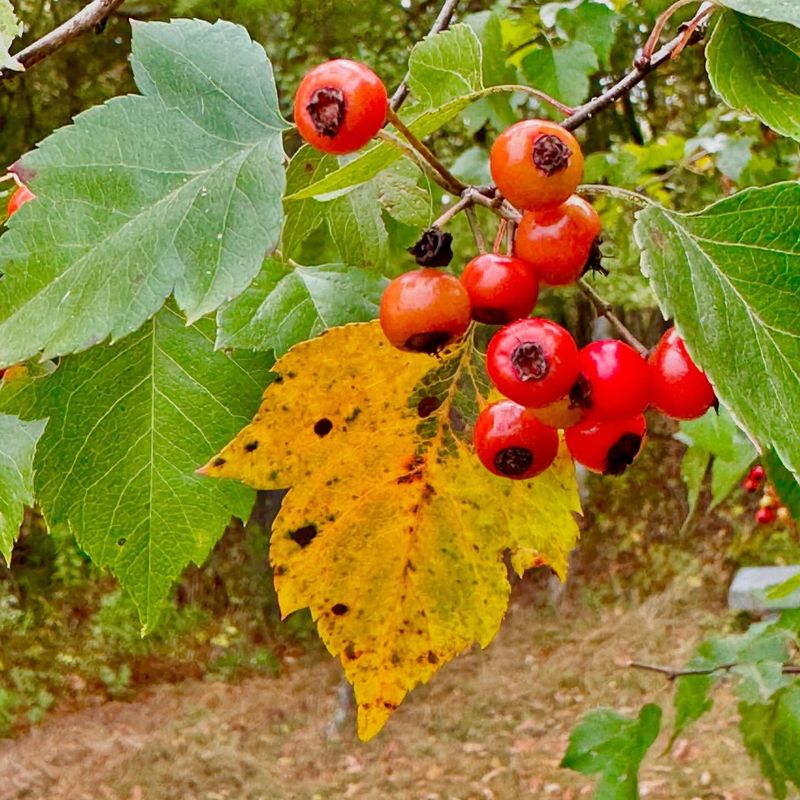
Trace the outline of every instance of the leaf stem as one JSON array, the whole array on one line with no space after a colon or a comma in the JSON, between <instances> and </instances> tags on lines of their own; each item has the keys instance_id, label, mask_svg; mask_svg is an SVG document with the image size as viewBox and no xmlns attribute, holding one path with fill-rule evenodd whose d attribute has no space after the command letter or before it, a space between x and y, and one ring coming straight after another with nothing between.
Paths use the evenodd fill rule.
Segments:
<instances>
[{"instance_id":1,"label":"leaf stem","mask_svg":"<svg viewBox=\"0 0 800 800\"><path fill-rule=\"evenodd\" d=\"M449 193L453 193L451 186L422 158L420 154L407 143L398 137L384 129L379 131L376 137L391 144L399 149L423 171L427 175L443 189Z\"/></svg>"},{"instance_id":2,"label":"leaf stem","mask_svg":"<svg viewBox=\"0 0 800 800\"><path fill-rule=\"evenodd\" d=\"M645 208L651 205L655 205L654 201L642 194L624 188L602 184L583 184L578 187L578 191L593 194L604 194L636 205L640 208Z\"/></svg>"},{"instance_id":3,"label":"leaf stem","mask_svg":"<svg viewBox=\"0 0 800 800\"><path fill-rule=\"evenodd\" d=\"M739 665L735 663L725 664L705 669L685 669L630 661L626 666L629 668L652 672L664 675L670 682L680 677L693 676L705 676L712 675L718 672L728 672ZM795 675L800 674L800 665L783 664L782 667L782 674Z\"/></svg>"},{"instance_id":4,"label":"leaf stem","mask_svg":"<svg viewBox=\"0 0 800 800\"><path fill-rule=\"evenodd\" d=\"M693 3L698 2L698 0L677 0L660 15L657 20L652 31L645 44L640 57L648 62L651 58L663 30L670 18L679 10L684 7Z\"/></svg>"},{"instance_id":5,"label":"leaf stem","mask_svg":"<svg viewBox=\"0 0 800 800\"><path fill-rule=\"evenodd\" d=\"M617 330L624 341L636 350L641 355L646 358L649 352L647 347L639 341L616 315L613 311L612 305L598 294L585 279L580 279L577 284L581 291L590 301L599 315L605 317Z\"/></svg>"}]
</instances>

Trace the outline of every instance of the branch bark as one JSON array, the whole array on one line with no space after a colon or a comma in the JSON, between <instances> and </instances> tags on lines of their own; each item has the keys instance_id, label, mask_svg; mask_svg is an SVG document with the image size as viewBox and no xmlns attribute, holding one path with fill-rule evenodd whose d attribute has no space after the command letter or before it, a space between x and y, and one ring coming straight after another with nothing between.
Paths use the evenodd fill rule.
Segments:
<instances>
[{"instance_id":1,"label":"branch bark","mask_svg":"<svg viewBox=\"0 0 800 800\"><path fill-rule=\"evenodd\" d=\"M67 21L19 52L13 55L16 59L26 70L47 57L78 37L94 29L111 15L126 0L93 0ZM18 70L7 69L0 69L0 82L19 74Z\"/></svg>"},{"instance_id":2,"label":"branch bark","mask_svg":"<svg viewBox=\"0 0 800 800\"><path fill-rule=\"evenodd\" d=\"M705 669L683 669L666 666L636 662L631 661L626 665L630 668L657 673L665 676L669 681L673 681L680 677L693 676L707 676L712 675L718 672L728 672L739 665L735 663L726 664L711 668ZM784 664L782 668L783 674L790 675L800 675L800 665Z\"/></svg>"}]
</instances>

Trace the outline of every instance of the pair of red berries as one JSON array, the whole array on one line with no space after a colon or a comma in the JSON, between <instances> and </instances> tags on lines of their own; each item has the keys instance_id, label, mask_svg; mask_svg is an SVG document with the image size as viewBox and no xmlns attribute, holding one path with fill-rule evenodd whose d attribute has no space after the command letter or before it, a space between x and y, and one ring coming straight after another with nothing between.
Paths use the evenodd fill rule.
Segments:
<instances>
[{"instance_id":1,"label":"pair of red berries","mask_svg":"<svg viewBox=\"0 0 800 800\"><path fill-rule=\"evenodd\" d=\"M565 428L565 442L574 459L591 470L605 474L619 475L637 458L646 436L645 408L652 404L669 415L684 419L700 416L716 402L713 390L705 375L694 365L674 327L665 333L647 361L629 345L616 340L596 341L579 350L570 333L552 321L536 318L520 320L503 328L492 338L487 353L487 370L495 387L509 399L484 409L475 428L475 449L488 470L507 477L530 478L547 468L555 457L552 445L554 428ZM510 449L530 451L530 457L508 460L504 451ZM518 467L527 463L525 470L509 471L508 464Z\"/></svg>"}]
</instances>

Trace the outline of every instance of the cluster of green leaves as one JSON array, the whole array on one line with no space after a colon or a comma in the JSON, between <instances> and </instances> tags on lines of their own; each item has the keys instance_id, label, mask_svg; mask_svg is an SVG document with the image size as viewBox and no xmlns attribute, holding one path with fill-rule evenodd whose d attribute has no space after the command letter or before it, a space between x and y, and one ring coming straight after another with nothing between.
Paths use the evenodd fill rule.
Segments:
<instances>
[{"instance_id":1,"label":"cluster of green leaves","mask_svg":"<svg viewBox=\"0 0 800 800\"><path fill-rule=\"evenodd\" d=\"M744 744L772 785L776 798L786 798L789 783L800 788L798 745L800 738L800 681L794 676L790 659L800 644L800 611L786 611L778 620L753 624L746 633L715 637L702 643L694 655L678 673L674 700L675 720L668 748L693 724L714 707L713 690L723 682L733 683L739 701L740 727ZM642 708L638 719L630 719L607 709L590 712L573 732L562 765L586 774L602 773L594 796L605 800L635 800L638 796L638 770L647 751L657 739L660 729L661 707L650 704Z\"/></svg>"}]
</instances>

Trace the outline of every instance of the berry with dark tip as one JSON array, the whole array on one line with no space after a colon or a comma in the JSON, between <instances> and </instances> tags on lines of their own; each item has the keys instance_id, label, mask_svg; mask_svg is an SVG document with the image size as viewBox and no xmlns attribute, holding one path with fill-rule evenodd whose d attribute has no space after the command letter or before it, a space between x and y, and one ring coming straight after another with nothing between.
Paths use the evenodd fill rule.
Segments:
<instances>
[{"instance_id":1,"label":"berry with dark tip","mask_svg":"<svg viewBox=\"0 0 800 800\"><path fill-rule=\"evenodd\" d=\"M565 440L568 448L574 459L592 471L607 475L621 475L635 461L642 449L646 436L646 422L643 414L628 419L609 422L595 422L588 420L565 431Z\"/></svg>"}]
</instances>

